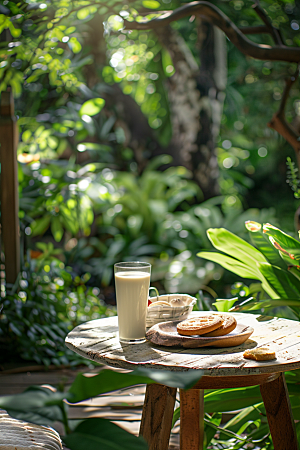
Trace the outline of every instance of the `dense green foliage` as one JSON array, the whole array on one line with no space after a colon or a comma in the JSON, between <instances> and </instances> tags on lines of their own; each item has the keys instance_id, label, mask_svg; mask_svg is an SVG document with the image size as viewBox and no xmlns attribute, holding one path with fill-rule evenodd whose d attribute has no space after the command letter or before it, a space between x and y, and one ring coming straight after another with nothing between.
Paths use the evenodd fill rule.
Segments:
<instances>
[{"instance_id":1,"label":"dense green foliage","mask_svg":"<svg viewBox=\"0 0 300 450\"><path fill-rule=\"evenodd\" d=\"M1 316L0 339L7 349L6 355L15 352L16 357L45 364L76 364L79 359L63 347L64 336L76 323L114 312L103 302L115 302L111 268L116 261L131 259L146 259L153 264L152 281L161 291L194 293L201 289L199 308L210 308L215 291L224 298L235 295L239 298L216 301L218 310L227 310L235 304L241 310L265 310L276 307L276 314L299 318L299 290L298 269L291 254L297 259L298 242L270 225L263 234L257 223L271 222L292 232L296 202L286 183L285 159L292 154L291 148L266 125L279 106L284 91L284 79L295 73L296 65L252 59L244 56L230 42L226 42L228 72L220 134L217 144L220 196L207 200L185 167L170 167L170 157L162 154L172 138L173 126L168 81L174 73L174 60L154 31L125 31L123 19L140 21L146 15L151 18L156 10L171 10L184 4L178 0L122 2L118 0L55 0L16 2L6 0L0 4L0 92L9 87L13 90L20 134L19 154L20 220L25 268L14 292L5 298ZM251 443L265 450L272 450L264 408L257 387L247 389L206 392L205 440L208 448L246 448ZM67 432L72 428L66 419L65 394L53 393L45 388L34 388L24 393L24 397L0 400L0 406L9 409L9 400L23 410L11 412L17 417L24 417L24 409L33 421L41 421L36 402L43 407L43 424L55 419L63 422ZM299 18L299 2L265 0L260 3L274 25L279 27L286 45L300 47ZM128 439L128 448L144 448L141 442L119 434L100 419L96 419L97 433L94 421L82 423L66 443L72 449L72 437L80 445L78 437L83 432L85 445L91 434L105 449L105 436L123 443ZM253 9L251 0L221 0L214 3L240 27L261 25L261 21ZM171 25L200 67L198 21L186 17ZM295 83L287 103L286 118L297 129L299 125L299 84ZM295 419L299 419L298 371L287 375ZM96 391L90 381L85 386L91 396L119 387L118 383L111 387L106 379ZM233 409L243 409L228 423L221 426L221 413ZM294 167L291 161L289 166L292 189L297 193L299 188ZM252 41L273 44L269 35L251 36ZM227 254L206 253L197 258L197 250L212 250L212 245ZM205 231L210 228L224 228L228 231L210 231L208 240ZM244 228L245 219L250 223L250 239ZM159 146L161 152L157 158L151 158ZM220 269L219 264L232 271L234 275ZM246 279L256 280L248 287ZM174 424L180 413L174 412ZM246 242L252 239L255 247Z\"/></svg>"},{"instance_id":2,"label":"dense green foliage","mask_svg":"<svg viewBox=\"0 0 300 450\"><path fill-rule=\"evenodd\" d=\"M300 267L298 263L300 256L300 242L277 228L269 224L262 225L256 222L246 221L246 227L250 234L253 245L224 229L207 229L207 235L216 249L224 253L210 252L199 252L198 256L215 262L244 279L259 281L251 284L247 291L243 291L243 296L253 295L234 309L241 310L260 310L264 311L278 307L288 307L289 312L283 309L283 314L291 319L291 310L294 319L300 320L299 302L300 290ZM238 298L230 300L219 300L215 305L219 311L227 310L234 305Z\"/></svg>"},{"instance_id":3,"label":"dense green foliage","mask_svg":"<svg viewBox=\"0 0 300 450\"><path fill-rule=\"evenodd\" d=\"M157 140L167 144L172 134L165 80L173 74L171 58L154 33L123 30L123 18L140 20L139 12L151 13L151 9L173 9L181 4L175 1L165 4L157 2L131 2L126 6L116 0L109 3L100 1L76 1L71 4L61 0L39 3L29 1L25 4L8 2L3 6L1 30L10 29L11 37L1 47L0 89L4 90L9 83L18 99L16 106L21 134L19 150L20 172L24 210L31 225L33 235L42 235L49 226L55 240L59 242L82 234L90 235L94 217L95 205L90 203L91 188L85 196L86 186L91 183L98 203L115 198L102 179L95 183L95 177L106 169L128 170L137 178L148 159L151 143L146 141L138 161L137 153L133 150L124 116L114 105L115 99L114 89L117 84L126 96L131 96L148 120ZM293 64L273 63L249 60L228 43L229 73L218 155L221 172L220 185L224 197L222 201L223 208L239 210L242 205L266 207L275 205L270 189L281 184L281 195L288 195L282 188L284 181L284 158L278 148L283 146L276 135L266 128L266 120L270 119L277 108L283 91L283 78L296 70ZM264 2L264 6L275 24L281 27L287 45L299 45L299 35L297 27L297 5L281 3ZM219 2L219 6L238 26L257 25L259 20L248 2L243 5L239 2ZM197 23L183 19L172 25L184 38L197 62ZM42 193L47 196L47 202L25 202L26 197L34 198ZM288 112L289 121L297 118L298 102ZM74 155L73 163L57 162L57 158L68 159ZM291 98L297 98L299 91L296 85ZM33 184L28 186L29 180L26 176L30 165L29 175ZM275 204L278 208L286 208L286 203ZM81 167L84 161L86 170Z\"/></svg>"},{"instance_id":4,"label":"dense green foliage","mask_svg":"<svg viewBox=\"0 0 300 450\"><path fill-rule=\"evenodd\" d=\"M195 370L183 373L171 372L164 370L159 371L145 368L141 368L125 374L105 369L93 377L87 377L79 373L67 392L58 391L52 387L32 386L19 395L0 396L0 407L5 409L12 417L44 425L52 426L57 421L64 426L65 434L63 440L70 450L84 450L89 444L89 448L108 450L112 448L121 449L147 450L148 446L142 438L134 436L106 419L93 418L82 421L74 420L68 420L67 414L68 406L66 400L71 403L79 402L101 394L138 384L145 384L158 383L173 387L179 387L183 389L190 389L202 376L202 370Z\"/></svg>"},{"instance_id":5,"label":"dense green foliage","mask_svg":"<svg viewBox=\"0 0 300 450\"><path fill-rule=\"evenodd\" d=\"M250 59L241 54L228 41L228 77L218 150L220 197L204 201L201 191L191 178L191 173L183 167L165 168L171 161L169 156L162 155L149 161L154 141L166 146L172 135L171 114L166 83L175 71L170 54L154 31L130 31L123 29L124 19L140 21L142 12L150 17L154 9L174 9L182 4L178 0L167 3L135 1L125 6L120 2L51 0L40 4L29 0L25 3L5 2L0 11L2 39L0 50L0 91L11 87L15 96L20 138L18 151L20 196L20 222L28 262L39 255L37 270L54 269L42 256L55 257L69 270L73 279L83 279L88 288L83 294L88 298L89 288L97 287L102 299L113 303L112 268L115 261L126 259L147 258L153 265L152 282L162 291L195 293L201 288L213 293L208 284L219 292L218 284L224 273L212 263L205 263L196 257L196 249L210 249L211 245L205 234L206 228L223 227L246 238L242 223L247 220L276 222L276 212L291 226L291 207L288 214L282 214L293 202L292 195L285 191L284 154L289 151L277 135L266 128L266 122L277 109L283 90L283 79L295 70L294 64L272 63ZM262 4L275 25L280 26L287 45L299 46L299 31L297 19L297 4L266 1ZM258 25L260 21L248 2L221 2L217 5L239 26ZM172 27L184 40L196 62L200 64L197 40L197 21L190 21L186 18L173 23ZM129 97L140 115L144 115L153 134L138 142L141 148L135 148L134 122L129 123L126 113ZM296 84L292 91L287 113L288 119L296 121L299 116L297 97L300 92ZM234 279L225 274L223 295L227 295ZM12 332L16 317L4 322ZM23 349L18 352L27 358L34 357ZM275 204L274 186L280 186ZM263 41L271 42L269 36L263 36ZM82 313L81 320L91 317ZM284 203L280 202L280 196L285 196ZM44 362L49 361L42 351ZM250 37L258 42L261 37ZM14 298L19 305L17 293Z\"/></svg>"},{"instance_id":6,"label":"dense green foliage","mask_svg":"<svg viewBox=\"0 0 300 450\"><path fill-rule=\"evenodd\" d=\"M172 134L165 80L172 75L172 60L153 32L123 31L123 18L141 20L137 11L150 14L152 9L173 9L181 4L175 0L167 3L137 1L125 6L116 0L109 3L100 1L77 1L72 3L54 0L40 4L32 2L25 4L9 2L3 8L2 30L9 28L13 38L2 44L1 56L3 60L0 67L1 90L10 82L18 101L16 107L23 138L19 148L20 160L29 163L33 158L42 159L73 154L78 161L82 158L135 171L147 161L152 142L146 142L141 154L142 164L132 148L124 115L115 106L115 85L119 85L125 96L131 96L146 116L157 140L167 144ZM284 78L295 72L295 64L257 61L247 58L228 43L228 78L218 155L221 172L220 185L224 198L223 207L251 206L266 207L273 205L290 220L289 209L293 203L292 196L287 203L288 191L283 189L285 174L284 155L291 150L265 125L278 108L284 86ZM262 5L276 26L280 26L286 45L298 46L300 41L297 17L298 5L291 3L265 1ZM258 25L260 20L251 8L252 2L218 2L219 7L239 26ZM183 19L171 25L182 35L197 62L197 23ZM296 84L292 91L287 114L287 120L297 122L299 116L298 103L299 90ZM280 188L278 194L285 202L275 202L272 193L275 186ZM56 237L62 234L61 224L56 219L56 229ZM270 43L270 37L250 37ZM103 39L103 29L107 35Z\"/></svg>"},{"instance_id":7,"label":"dense green foliage","mask_svg":"<svg viewBox=\"0 0 300 450\"><path fill-rule=\"evenodd\" d=\"M24 271L14 294L7 295L3 303L3 311L0 323L1 364L16 361L20 362L19 358L47 366L51 364L60 365L72 365L82 363L82 359L66 348L64 342L66 334L75 326L84 321L116 314L115 308L106 306L97 296L99 289L85 286L89 276L85 275L80 278L73 273L70 267L64 268L63 263L47 253L51 244L47 248L36 261L37 269Z\"/></svg>"},{"instance_id":8,"label":"dense green foliage","mask_svg":"<svg viewBox=\"0 0 300 450\"><path fill-rule=\"evenodd\" d=\"M220 252L200 252L197 256L216 262L243 279L244 283L236 283L235 290L236 297L229 299L218 299L214 304L218 311L254 311L265 315L278 316L296 320L300 319L300 269L298 263L300 256L300 242L286 233L271 225L248 221L246 227L250 234L253 245L224 229L210 229L206 232L213 245ZM238 394L236 389L225 392L219 393L219 402L216 406L217 413L230 407L229 402L231 398L236 408L244 408L235 417L226 424L224 428L237 432L238 426L243 433L249 427L247 437L252 436L252 441L258 439L257 445L270 449L274 448L268 437L268 426L265 416L264 406L261 402L258 387L243 388ZM293 416L296 421L299 416L299 397L300 393L298 388L299 370L285 374L291 401ZM297 424L297 432L299 437L299 425Z\"/></svg>"}]
</instances>

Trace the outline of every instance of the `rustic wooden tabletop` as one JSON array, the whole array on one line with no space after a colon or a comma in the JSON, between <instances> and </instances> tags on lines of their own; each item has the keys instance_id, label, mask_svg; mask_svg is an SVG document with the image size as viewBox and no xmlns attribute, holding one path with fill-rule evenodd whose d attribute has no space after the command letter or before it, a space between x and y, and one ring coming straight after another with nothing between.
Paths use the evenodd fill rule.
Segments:
<instances>
[{"instance_id":1,"label":"rustic wooden tabletop","mask_svg":"<svg viewBox=\"0 0 300 450\"><path fill-rule=\"evenodd\" d=\"M300 368L300 322L279 318L264 318L253 314L233 313L239 323L253 327L254 331L250 338L243 344L235 347L227 348L211 348L207 347L195 349L178 348L157 346L148 341L142 344L120 344L118 337L118 324L117 317L106 318L92 321L82 324L69 333L66 339L66 345L71 349L86 358L115 367L133 369L138 366L179 371L191 369L204 369L204 375L217 376L242 375L248 375L283 372ZM243 353L246 349L266 346L276 352L276 360L257 362L243 358ZM205 312L193 312L191 316L196 316Z\"/></svg>"}]
</instances>

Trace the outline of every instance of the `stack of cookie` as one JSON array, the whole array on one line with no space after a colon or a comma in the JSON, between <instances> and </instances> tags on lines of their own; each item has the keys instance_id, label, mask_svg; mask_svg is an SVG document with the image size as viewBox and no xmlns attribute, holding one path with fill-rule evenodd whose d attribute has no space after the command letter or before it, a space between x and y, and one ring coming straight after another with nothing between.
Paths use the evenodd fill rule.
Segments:
<instances>
[{"instance_id":1,"label":"stack of cookie","mask_svg":"<svg viewBox=\"0 0 300 450\"><path fill-rule=\"evenodd\" d=\"M231 314L218 314L204 315L200 317L188 319L181 322L177 325L177 331L180 335L187 336L192 336L196 335L208 337L215 337L224 336L230 333L236 328L237 324L236 320Z\"/></svg>"}]
</instances>

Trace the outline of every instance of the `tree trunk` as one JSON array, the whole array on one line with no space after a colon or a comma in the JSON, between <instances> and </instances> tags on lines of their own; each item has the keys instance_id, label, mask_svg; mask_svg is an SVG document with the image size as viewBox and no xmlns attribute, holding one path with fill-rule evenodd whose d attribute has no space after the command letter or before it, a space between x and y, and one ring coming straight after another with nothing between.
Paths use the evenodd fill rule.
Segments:
<instances>
[{"instance_id":1,"label":"tree trunk","mask_svg":"<svg viewBox=\"0 0 300 450\"><path fill-rule=\"evenodd\" d=\"M117 124L123 128L126 138L126 146L133 149L140 173L144 168L150 157L165 153L170 154L173 159L172 165L182 165L186 167L192 172L193 178L201 188L205 199L219 194L218 177L219 173L215 148L215 143L219 133L226 81L226 52L225 37L222 31L197 18L198 42L197 40L201 68L197 64L185 41L178 32L169 26L165 26L155 31L162 45L171 55L175 71L174 75L168 78L165 85L170 103L172 130L172 140L166 148L160 145L140 108L130 96L124 94L118 85L113 86L105 96L108 110L114 108L118 117ZM93 65L88 67L89 77L89 85L93 86L97 79L97 67L104 65L104 50L103 41L98 33L98 39L94 38L88 42L95 61ZM93 30L97 22L91 21L90 25Z\"/></svg>"},{"instance_id":2,"label":"tree trunk","mask_svg":"<svg viewBox=\"0 0 300 450\"><path fill-rule=\"evenodd\" d=\"M200 93L200 129L196 140L198 151L192 155L192 164L195 169L194 177L200 185L206 198L219 194L218 179L219 172L216 151L216 142L219 135L224 100L227 74L225 37L222 31L208 23L199 20L198 29L198 34L199 52L201 64L197 77L197 87Z\"/></svg>"},{"instance_id":3,"label":"tree trunk","mask_svg":"<svg viewBox=\"0 0 300 450\"><path fill-rule=\"evenodd\" d=\"M157 33L161 42L169 52L172 58L175 69L174 75L168 79L167 86L170 104L173 133L170 144L165 151L173 156L173 165L184 165L192 172L194 180L198 183L203 192L205 198L209 198L219 193L218 180L218 168L215 144L219 131L223 105L226 80L226 62L225 57L226 53L225 38L222 32L211 25L197 19L199 56L201 63L200 69L182 37L168 25Z\"/></svg>"}]
</instances>

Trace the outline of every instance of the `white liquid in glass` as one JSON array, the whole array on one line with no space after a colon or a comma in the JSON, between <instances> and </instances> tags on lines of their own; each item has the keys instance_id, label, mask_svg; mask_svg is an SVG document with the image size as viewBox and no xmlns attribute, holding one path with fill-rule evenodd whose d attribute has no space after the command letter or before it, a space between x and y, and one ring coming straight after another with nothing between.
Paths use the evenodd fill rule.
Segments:
<instances>
[{"instance_id":1,"label":"white liquid in glass","mask_svg":"<svg viewBox=\"0 0 300 450\"><path fill-rule=\"evenodd\" d=\"M118 320L119 328L119 336L120 340L137 340L145 338L146 320L147 305L150 280L150 274L145 272L136 271L115 272L116 295L117 301Z\"/></svg>"}]
</instances>

